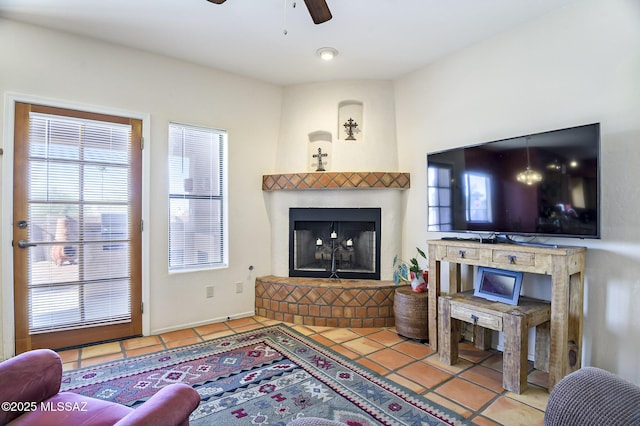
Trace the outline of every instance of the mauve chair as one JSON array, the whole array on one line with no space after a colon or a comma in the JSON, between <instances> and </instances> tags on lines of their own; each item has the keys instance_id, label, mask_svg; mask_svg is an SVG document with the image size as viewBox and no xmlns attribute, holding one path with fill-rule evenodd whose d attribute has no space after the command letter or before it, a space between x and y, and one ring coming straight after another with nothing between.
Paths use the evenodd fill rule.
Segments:
<instances>
[{"instance_id":1,"label":"mauve chair","mask_svg":"<svg viewBox=\"0 0 640 426\"><path fill-rule=\"evenodd\" d=\"M200 403L199 393L186 384L171 384L161 389L139 407L135 409L118 404L69 392L60 392L62 376L62 362L57 353L48 349L37 349L19 355L0 363L0 401L3 405L0 411L0 425L35 425L52 426L59 425L72 426L87 425L95 426L108 425L140 425L169 426L189 424L189 415ZM40 407L69 407L71 410L42 411ZM9 410L23 405L27 404L27 411L19 412ZM35 406L35 410L31 411L31 406ZM84 411L77 410L84 407Z\"/></svg>"}]
</instances>

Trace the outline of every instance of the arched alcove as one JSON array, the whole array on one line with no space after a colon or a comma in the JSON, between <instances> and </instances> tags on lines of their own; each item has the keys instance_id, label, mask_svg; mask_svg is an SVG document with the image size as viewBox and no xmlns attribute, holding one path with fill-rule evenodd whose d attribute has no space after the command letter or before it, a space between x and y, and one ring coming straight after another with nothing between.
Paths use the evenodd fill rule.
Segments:
<instances>
[{"instance_id":1,"label":"arched alcove","mask_svg":"<svg viewBox=\"0 0 640 426\"><path fill-rule=\"evenodd\" d=\"M352 100L345 100L338 103L338 123L337 140L341 141L360 142L364 141L363 105L362 101Z\"/></svg>"},{"instance_id":2,"label":"arched alcove","mask_svg":"<svg viewBox=\"0 0 640 426\"><path fill-rule=\"evenodd\" d=\"M332 135L330 132L322 130L318 130L308 134L309 143L308 146L308 160L307 162L309 171L327 171L331 165L331 159Z\"/></svg>"}]
</instances>

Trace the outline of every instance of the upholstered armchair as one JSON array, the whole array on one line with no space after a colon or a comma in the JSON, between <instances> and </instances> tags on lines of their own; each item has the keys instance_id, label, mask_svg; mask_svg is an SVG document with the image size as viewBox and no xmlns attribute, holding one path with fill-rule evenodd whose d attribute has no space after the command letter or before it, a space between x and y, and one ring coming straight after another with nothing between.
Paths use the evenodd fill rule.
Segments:
<instances>
[{"instance_id":1,"label":"upholstered armchair","mask_svg":"<svg viewBox=\"0 0 640 426\"><path fill-rule=\"evenodd\" d=\"M0 413L0 425L92 425L162 425L167 426L188 425L190 413L200 404L199 394L190 386L183 384L172 384L164 387L138 408L134 409L118 404L84 396L70 392L60 392L62 376L62 361L56 352L46 349L39 349L24 353L0 363L0 402L2 406ZM50 408L62 408L54 410Z\"/></svg>"},{"instance_id":2,"label":"upholstered armchair","mask_svg":"<svg viewBox=\"0 0 640 426\"><path fill-rule=\"evenodd\" d=\"M551 391L545 413L544 426L565 426L640 425L640 387L608 371L594 367L584 367L562 378Z\"/></svg>"}]
</instances>

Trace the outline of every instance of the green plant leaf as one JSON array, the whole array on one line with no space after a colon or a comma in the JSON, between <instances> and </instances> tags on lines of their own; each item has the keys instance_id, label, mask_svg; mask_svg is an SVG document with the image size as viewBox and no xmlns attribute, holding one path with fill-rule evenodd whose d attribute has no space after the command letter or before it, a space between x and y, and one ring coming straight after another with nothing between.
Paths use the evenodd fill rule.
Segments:
<instances>
[{"instance_id":1,"label":"green plant leaf","mask_svg":"<svg viewBox=\"0 0 640 426\"><path fill-rule=\"evenodd\" d=\"M413 259L410 259L411 266L410 267L410 271L415 272L420 272L420 267L418 262L416 258L411 258Z\"/></svg>"},{"instance_id":2,"label":"green plant leaf","mask_svg":"<svg viewBox=\"0 0 640 426\"><path fill-rule=\"evenodd\" d=\"M406 281L410 281L409 267L404 263L398 267L398 274L401 280Z\"/></svg>"}]
</instances>

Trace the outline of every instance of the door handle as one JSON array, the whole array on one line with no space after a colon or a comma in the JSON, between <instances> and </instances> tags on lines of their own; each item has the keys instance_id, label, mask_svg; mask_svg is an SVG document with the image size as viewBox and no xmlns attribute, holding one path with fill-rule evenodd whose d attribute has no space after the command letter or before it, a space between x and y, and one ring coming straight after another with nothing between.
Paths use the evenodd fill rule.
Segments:
<instances>
[{"instance_id":1,"label":"door handle","mask_svg":"<svg viewBox=\"0 0 640 426\"><path fill-rule=\"evenodd\" d=\"M35 243L31 243L25 240L19 240L17 244L19 248L25 248L37 246L37 244Z\"/></svg>"}]
</instances>

